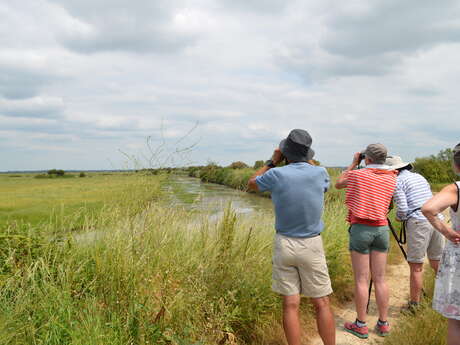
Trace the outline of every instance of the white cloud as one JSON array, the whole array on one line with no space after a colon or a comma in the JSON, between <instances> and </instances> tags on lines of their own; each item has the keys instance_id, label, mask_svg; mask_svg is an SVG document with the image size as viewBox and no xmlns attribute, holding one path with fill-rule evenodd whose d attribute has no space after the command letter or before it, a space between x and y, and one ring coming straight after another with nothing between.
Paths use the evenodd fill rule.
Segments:
<instances>
[{"instance_id":1,"label":"white cloud","mask_svg":"<svg viewBox=\"0 0 460 345\"><path fill-rule=\"evenodd\" d=\"M42 117L47 118L52 118L61 117L65 107L65 105L62 99L57 97L34 97L32 98L16 100L0 99L0 115L11 117L40 118Z\"/></svg>"},{"instance_id":2,"label":"white cloud","mask_svg":"<svg viewBox=\"0 0 460 345\"><path fill-rule=\"evenodd\" d=\"M1 169L74 168L112 168L111 162L120 162L119 148L138 153L148 135L156 145L164 139L171 148L199 121L199 126L185 143L199 143L191 157L197 164L211 160L226 164L235 160L252 161L268 158L274 147L293 128L306 128L313 136L313 145L319 160L328 165L348 164L352 154L372 141L381 141L406 159L435 152L440 149L457 143L459 126L455 120L458 107L459 46L458 5L453 1L433 4L427 1L352 1L341 3L326 1L215 1L207 0L141 1L128 4L123 1L48 1L44 0L17 2L8 0L0 5L0 36L4 44L0 54L0 143L6 162Z\"/></svg>"}]
</instances>

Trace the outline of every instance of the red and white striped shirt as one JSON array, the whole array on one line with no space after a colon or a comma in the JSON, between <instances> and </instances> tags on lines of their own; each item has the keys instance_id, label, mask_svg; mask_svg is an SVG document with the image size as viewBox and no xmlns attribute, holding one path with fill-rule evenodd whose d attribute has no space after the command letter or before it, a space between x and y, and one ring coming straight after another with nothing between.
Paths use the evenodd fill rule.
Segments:
<instances>
[{"instance_id":1,"label":"red and white striped shirt","mask_svg":"<svg viewBox=\"0 0 460 345\"><path fill-rule=\"evenodd\" d=\"M346 204L349 210L347 221L353 224L357 223L374 226L383 226L388 224L387 219L387 215L396 186L397 180L397 171L371 168L356 170L347 172L347 179Z\"/></svg>"}]
</instances>

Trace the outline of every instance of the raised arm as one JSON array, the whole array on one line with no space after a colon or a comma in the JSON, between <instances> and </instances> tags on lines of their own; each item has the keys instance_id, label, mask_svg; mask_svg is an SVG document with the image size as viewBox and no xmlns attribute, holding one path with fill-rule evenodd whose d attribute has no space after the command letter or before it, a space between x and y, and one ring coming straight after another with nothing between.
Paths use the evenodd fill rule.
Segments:
<instances>
[{"instance_id":1,"label":"raised arm","mask_svg":"<svg viewBox=\"0 0 460 345\"><path fill-rule=\"evenodd\" d=\"M353 160L350 166L340 175L335 184L336 189L342 189L347 187L347 182L348 184L347 178L348 172L355 169L359 164L361 160L361 153L359 153L361 152L355 153Z\"/></svg>"},{"instance_id":2,"label":"raised arm","mask_svg":"<svg viewBox=\"0 0 460 345\"><path fill-rule=\"evenodd\" d=\"M449 207L457 205L458 197L458 190L456 184L451 184L442 189L443 190L434 196L424 204L422 208L422 212L427 219L428 219L435 229L442 233L447 239L454 243L459 244L460 242L460 232L455 231L447 224L439 219L437 216Z\"/></svg>"},{"instance_id":3,"label":"raised arm","mask_svg":"<svg viewBox=\"0 0 460 345\"><path fill-rule=\"evenodd\" d=\"M256 178L264 174L269 170L271 169L271 167L266 165L257 170L251 177L248 182L248 190L259 191L259 188L256 181ZM279 149L275 149L272 157L272 161L273 165L277 165L283 160L283 156L280 150Z\"/></svg>"}]
</instances>

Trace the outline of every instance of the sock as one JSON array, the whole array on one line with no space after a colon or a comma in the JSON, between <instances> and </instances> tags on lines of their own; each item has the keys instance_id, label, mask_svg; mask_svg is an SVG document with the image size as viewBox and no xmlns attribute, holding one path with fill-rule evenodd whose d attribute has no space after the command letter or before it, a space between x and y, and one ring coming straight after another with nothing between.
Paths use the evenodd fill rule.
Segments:
<instances>
[{"instance_id":1,"label":"sock","mask_svg":"<svg viewBox=\"0 0 460 345\"><path fill-rule=\"evenodd\" d=\"M388 321L381 321L379 318L378 323L378 325L381 326L388 325Z\"/></svg>"},{"instance_id":2,"label":"sock","mask_svg":"<svg viewBox=\"0 0 460 345\"><path fill-rule=\"evenodd\" d=\"M355 322L358 327L364 327L368 324L365 322L361 321L358 319L357 318Z\"/></svg>"}]
</instances>

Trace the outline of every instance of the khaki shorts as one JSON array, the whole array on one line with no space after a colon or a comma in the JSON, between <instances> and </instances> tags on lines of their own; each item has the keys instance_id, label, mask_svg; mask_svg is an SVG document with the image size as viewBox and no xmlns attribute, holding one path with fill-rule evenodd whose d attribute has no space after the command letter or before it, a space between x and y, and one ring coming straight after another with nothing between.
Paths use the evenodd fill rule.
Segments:
<instances>
[{"instance_id":1,"label":"khaki shorts","mask_svg":"<svg viewBox=\"0 0 460 345\"><path fill-rule=\"evenodd\" d=\"M411 263L423 263L427 253L430 260L440 260L441 258L444 247L444 239L443 235L436 231L428 221L411 218L406 222L407 242L407 254L408 256L407 261Z\"/></svg>"},{"instance_id":2,"label":"khaki shorts","mask_svg":"<svg viewBox=\"0 0 460 345\"><path fill-rule=\"evenodd\" d=\"M273 257L273 281L272 288L275 292L285 296L300 294L312 298L318 298L330 295L333 291L331 285L321 236L317 236L312 238L294 238L276 234L274 242Z\"/></svg>"}]
</instances>

